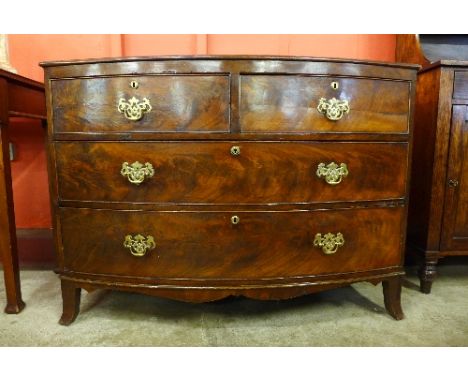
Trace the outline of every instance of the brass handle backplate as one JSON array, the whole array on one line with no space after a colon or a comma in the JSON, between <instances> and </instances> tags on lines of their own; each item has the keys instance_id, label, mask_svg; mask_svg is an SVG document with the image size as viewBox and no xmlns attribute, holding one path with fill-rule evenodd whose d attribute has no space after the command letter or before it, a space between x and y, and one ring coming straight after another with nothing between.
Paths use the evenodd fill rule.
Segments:
<instances>
[{"instance_id":1,"label":"brass handle backplate","mask_svg":"<svg viewBox=\"0 0 468 382\"><path fill-rule=\"evenodd\" d=\"M141 119L144 114L152 110L152 107L149 100L145 98L141 101L135 97L131 97L128 101L124 98L120 98L118 104L118 112L123 113L126 118L132 121L137 121Z\"/></svg>"},{"instance_id":2,"label":"brass handle backplate","mask_svg":"<svg viewBox=\"0 0 468 382\"><path fill-rule=\"evenodd\" d=\"M343 246L346 243L342 234L338 232L336 235L332 233L327 233L323 235L323 237L321 233L316 234L313 242L314 246L322 249L323 253L328 255L336 253L339 248Z\"/></svg>"},{"instance_id":3,"label":"brass handle backplate","mask_svg":"<svg viewBox=\"0 0 468 382\"><path fill-rule=\"evenodd\" d=\"M137 161L130 165L128 162L123 162L121 170L121 175L125 177L126 176L129 181L133 184L139 185L144 181L146 177L152 177L154 174L154 169L151 163L146 162L144 165Z\"/></svg>"},{"instance_id":4,"label":"brass handle backplate","mask_svg":"<svg viewBox=\"0 0 468 382\"><path fill-rule=\"evenodd\" d=\"M151 250L155 248L155 244L153 236L149 235L146 237L140 234L134 236L130 235L126 235L123 244L124 247L130 250L130 251L133 256L140 257L144 256L148 250Z\"/></svg>"},{"instance_id":5,"label":"brass handle backplate","mask_svg":"<svg viewBox=\"0 0 468 382\"><path fill-rule=\"evenodd\" d=\"M340 183L343 178L347 176L349 172L346 164L342 162L339 166L334 162L332 162L327 165L324 163L320 163L317 168L316 174L318 178L324 177L326 182L331 185L335 185Z\"/></svg>"},{"instance_id":6,"label":"brass handle backplate","mask_svg":"<svg viewBox=\"0 0 468 382\"><path fill-rule=\"evenodd\" d=\"M330 99L321 98L317 107L318 111L326 116L329 120L336 121L341 119L345 115L343 114L348 114L350 110L349 103L347 100L339 100L334 97Z\"/></svg>"}]
</instances>

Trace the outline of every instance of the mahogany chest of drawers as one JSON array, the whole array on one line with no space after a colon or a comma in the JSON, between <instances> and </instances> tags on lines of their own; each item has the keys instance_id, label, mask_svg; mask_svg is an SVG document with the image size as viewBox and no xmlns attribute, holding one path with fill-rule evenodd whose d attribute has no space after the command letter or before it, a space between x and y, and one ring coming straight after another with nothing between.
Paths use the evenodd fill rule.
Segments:
<instances>
[{"instance_id":1,"label":"mahogany chest of drawers","mask_svg":"<svg viewBox=\"0 0 468 382\"><path fill-rule=\"evenodd\" d=\"M48 154L55 237L63 299L62 324L71 324L78 314L81 289L107 288L139 292L187 301L211 301L236 294L259 299L282 299L362 281L383 282L385 307L394 318L401 319L400 293L407 210L409 161L416 66L356 61L282 57L153 57L44 63L49 123Z\"/></svg>"}]
</instances>

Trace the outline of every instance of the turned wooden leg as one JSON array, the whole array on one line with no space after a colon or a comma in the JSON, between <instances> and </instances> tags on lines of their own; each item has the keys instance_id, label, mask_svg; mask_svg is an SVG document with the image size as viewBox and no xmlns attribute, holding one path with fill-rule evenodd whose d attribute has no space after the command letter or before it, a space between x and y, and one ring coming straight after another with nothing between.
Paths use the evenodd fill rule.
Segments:
<instances>
[{"instance_id":1,"label":"turned wooden leg","mask_svg":"<svg viewBox=\"0 0 468 382\"><path fill-rule=\"evenodd\" d=\"M431 292L432 284L437 275L436 264L437 266L437 259L425 258L425 259L418 272L420 280L420 289L422 293L428 294Z\"/></svg>"},{"instance_id":2,"label":"turned wooden leg","mask_svg":"<svg viewBox=\"0 0 468 382\"><path fill-rule=\"evenodd\" d=\"M393 277L393 278L386 280L382 282L383 287L384 301L386 309L391 316L397 320L403 319L404 317L401 306L401 290L402 288L401 277Z\"/></svg>"},{"instance_id":3,"label":"turned wooden leg","mask_svg":"<svg viewBox=\"0 0 468 382\"><path fill-rule=\"evenodd\" d=\"M80 304L81 292L81 288L76 287L72 282L61 280L61 285L63 304L63 313L59 322L62 326L63 325L67 326L74 322L79 312Z\"/></svg>"}]
</instances>

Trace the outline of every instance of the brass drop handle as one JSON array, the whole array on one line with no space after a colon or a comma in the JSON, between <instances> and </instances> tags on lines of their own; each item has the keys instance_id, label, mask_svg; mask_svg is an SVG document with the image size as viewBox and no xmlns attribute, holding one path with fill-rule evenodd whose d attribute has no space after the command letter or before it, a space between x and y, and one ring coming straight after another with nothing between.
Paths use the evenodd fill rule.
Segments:
<instances>
[{"instance_id":1,"label":"brass drop handle","mask_svg":"<svg viewBox=\"0 0 468 382\"><path fill-rule=\"evenodd\" d=\"M327 233L323 235L320 233L316 233L314 240L313 245L322 249L323 253L328 255L335 254L339 248L345 244L344 236L339 232L335 234L331 233Z\"/></svg>"},{"instance_id":2,"label":"brass drop handle","mask_svg":"<svg viewBox=\"0 0 468 382\"><path fill-rule=\"evenodd\" d=\"M126 235L123 244L124 247L130 250L130 251L133 256L140 257L144 256L148 250L151 250L155 248L155 242L153 236L149 235L145 237L141 233L134 236L130 235Z\"/></svg>"},{"instance_id":3,"label":"brass drop handle","mask_svg":"<svg viewBox=\"0 0 468 382\"><path fill-rule=\"evenodd\" d=\"M349 173L347 165L344 162L339 165L334 162L327 164L323 163L319 163L316 172L317 177L320 178L324 177L326 183L332 185L336 185L340 183Z\"/></svg>"},{"instance_id":4,"label":"brass drop handle","mask_svg":"<svg viewBox=\"0 0 468 382\"><path fill-rule=\"evenodd\" d=\"M231 217L231 223L234 225L236 225L240 222L240 218L236 215L235 215Z\"/></svg>"},{"instance_id":5,"label":"brass drop handle","mask_svg":"<svg viewBox=\"0 0 468 382\"><path fill-rule=\"evenodd\" d=\"M241 151L240 152L240 147L238 146L232 146L230 150L231 155L236 156L240 155Z\"/></svg>"},{"instance_id":6,"label":"brass drop handle","mask_svg":"<svg viewBox=\"0 0 468 382\"><path fill-rule=\"evenodd\" d=\"M127 177L128 181L133 184L140 185L145 179L154 176L154 169L152 163L146 162L144 165L137 161L130 165L127 161L122 164L121 173L122 176Z\"/></svg>"},{"instance_id":7,"label":"brass drop handle","mask_svg":"<svg viewBox=\"0 0 468 382\"><path fill-rule=\"evenodd\" d=\"M452 187L457 187L459 184L458 180L452 179L451 178L448 182L449 186Z\"/></svg>"},{"instance_id":8,"label":"brass drop handle","mask_svg":"<svg viewBox=\"0 0 468 382\"><path fill-rule=\"evenodd\" d=\"M152 107L148 98L143 98L141 101L135 97L133 97L128 100L124 98L119 99L117 108L119 112L124 114L127 119L133 121L137 121L141 119L145 113L151 112Z\"/></svg>"},{"instance_id":9,"label":"brass drop handle","mask_svg":"<svg viewBox=\"0 0 468 382\"><path fill-rule=\"evenodd\" d=\"M350 109L348 100L340 100L333 97L328 100L325 98L320 98L317 109L320 113L325 115L328 120L335 121L340 120L344 115L349 113Z\"/></svg>"}]
</instances>

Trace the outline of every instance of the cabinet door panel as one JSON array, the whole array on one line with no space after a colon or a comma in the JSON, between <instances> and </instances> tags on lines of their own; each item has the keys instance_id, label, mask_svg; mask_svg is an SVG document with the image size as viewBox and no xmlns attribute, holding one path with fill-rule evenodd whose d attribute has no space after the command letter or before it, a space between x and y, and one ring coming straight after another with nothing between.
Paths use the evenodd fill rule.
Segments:
<instances>
[{"instance_id":1,"label":"cabinet door panel","mask_svg":"<svg viewBox=\"0 0 468 382\"><path fill-rule=\"evenodd\" d=\"M457 105L453 107L452 120L452 128L450 142L446 184L446 193L444 211L444 216L442 238L442 250L468 250L468 124L467 120L468 114L467 106L463 105Z\"/></svg>"}]
</instances>

